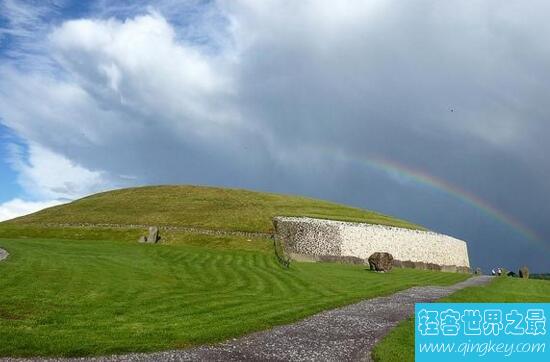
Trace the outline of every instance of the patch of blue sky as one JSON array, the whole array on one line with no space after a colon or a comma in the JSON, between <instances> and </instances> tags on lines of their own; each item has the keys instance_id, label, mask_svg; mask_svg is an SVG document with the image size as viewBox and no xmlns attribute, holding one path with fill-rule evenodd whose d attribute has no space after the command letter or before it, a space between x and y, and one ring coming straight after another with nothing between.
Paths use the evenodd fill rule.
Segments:
<instances>
[{"instance_id":1,"label":"patch of blue sky","mask_svg":"<svg viewBox=\"0 0 550 362\"><path fill-rule=\"evenodd\" d=\"M16 144L21 147L24 147L17 139L10 130L0 123L0 199L0 203L7 201L20 196L23 192L17 181L17 173L13 169L10 160L10 149L11 145Z\"/></svg>"},{"instance_id":2,"label":"patch of blue sky","mask_svg":"<svg viewBox=\"0 0 550 362\"><path fill-rule=\"evenodd\" d=\"M71 1L55 0L40 2L15 0L15 6L28 9L26 19L8 19L9 14L0 15L0 57L13 61L24 52L35 53L37 49L29 49L28 45L42 36L53 27L67 20L86 18L105 19L114 18L121 21L152 12L158 12L173 26L178 40L200 48L204 53L215 54L223 52L230 40L228 36L229 22L214 0L186 0L182 1L166 0L161 0L153 2L145 0L123 1ZM33 36L33 32L38 33Z\"/></svg>"},{"instance_id":3,"label":"patch of blue sky","mask_svg":"<svg viewBox=\"0 0 550 362\"><path fill-rule=\"evenodd\" d=\"M153 12L157 12L167 20L174 29L178 40L201 48L205 53L214 54L222 52L227 40L227 30L230 24L228 19L219 9L215 0L184 0L176 1L172 0L146 1L135 0L133 1L119 1L115 3L107 1L98 1L92 4L90 12L94 16L105 19L112 18L122 21Z\"/></svg>"}]
</instances>

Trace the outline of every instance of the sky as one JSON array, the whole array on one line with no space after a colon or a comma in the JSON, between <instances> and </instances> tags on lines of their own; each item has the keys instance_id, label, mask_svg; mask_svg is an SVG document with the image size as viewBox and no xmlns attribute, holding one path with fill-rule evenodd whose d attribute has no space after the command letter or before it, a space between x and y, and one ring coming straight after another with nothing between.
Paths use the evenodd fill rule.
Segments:
<instances>
[{"instance_id":1,"label":"sky","mask_svg":"<svg viewBox=\"0 0 550 362\"><path fill-rule=\"evenodd\" d=\"M534 272L550 272L550 141L550 101L550 23L545 19L550 10L548 1L512 1L421 0L410 3L396 0L212 1L187 0L135 1L38 1L0 0L0 221L104 190L150 184L193 184L235 187L316 197L394 215L467 241L472 266L485 269L500 266L515 270L525 264Z\"/></svg>"}]
</instances>

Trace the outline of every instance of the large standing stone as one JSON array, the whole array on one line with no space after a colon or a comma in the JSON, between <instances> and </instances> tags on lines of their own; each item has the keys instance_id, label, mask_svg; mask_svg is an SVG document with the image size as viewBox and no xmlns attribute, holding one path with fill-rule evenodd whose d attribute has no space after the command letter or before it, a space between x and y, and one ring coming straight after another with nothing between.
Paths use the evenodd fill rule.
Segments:
<instances>
[{"instance_id":1,"label":"large standing stone","mask_svg":"<svg viewBox=\"0 0 550 362\"><path fill-rule=\"evenodd\" d=\"M519 269L519 276L522 278L528 279L529 277L529 270L527 266L524 266Z\"/></svg>"},{"instance_id":2,"label":"large standing stone","mask_svg":"<svg viewBox=\"0 0 550 362\"><path fill-rule=\"evenodd\" d=\"M4 260L5 259L9 256L9 253L5 250L0 248L0 261Z\"/></svg>"},{"instance_id":3,"label":"large standing stone","mask_svg":"<svg viewBox=\"0 0 550 362\"><path fill-rule=\"evenodd\" d=\"M368 259L369 265L371 270L378 271L388 271L392 269L393 263L393 257L390 253L384 252L374 252Z\"/></svg>"},{"instance_id":4,"label":"large standing stone","mask_svg":"<svg viewBox=\"0 0 550 362\"><path fill-rule=\"evenodd\" d=\"M147 242L150 243L157 243L160 239L159 235L159 231L158 227L150 227L149 230L149 234L147 238Z\"/></svg>"}]
</instances>

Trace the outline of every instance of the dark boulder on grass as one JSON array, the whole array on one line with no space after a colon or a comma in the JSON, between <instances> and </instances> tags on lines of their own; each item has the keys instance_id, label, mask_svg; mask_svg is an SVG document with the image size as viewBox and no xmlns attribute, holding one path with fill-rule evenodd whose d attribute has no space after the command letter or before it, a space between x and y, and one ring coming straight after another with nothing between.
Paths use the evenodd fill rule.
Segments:
<instances>
[{"instance_id":1,"label":"dark boulder on grass","mask_svg":"<svg viewBox=\"0 0 550 362\"><path fill-rule=\"evenodd\" d=\"M519 269L519 274L520 278L524 278L527 279L529 278L529 270L527 266L524 266Z\"/></svg>"},{"instance_id":2,"label":"dark boulder on grass","mask_svg":"<svg viewBox=\"0 0 550 362\"><path fill-rule=\"evenodd\" d=\"M384 272L389 271L392 269L394 257L390 253L384 252L374 252L368 259L369 265L371 270L375 271Z\"/></svg>"}]
</instances>

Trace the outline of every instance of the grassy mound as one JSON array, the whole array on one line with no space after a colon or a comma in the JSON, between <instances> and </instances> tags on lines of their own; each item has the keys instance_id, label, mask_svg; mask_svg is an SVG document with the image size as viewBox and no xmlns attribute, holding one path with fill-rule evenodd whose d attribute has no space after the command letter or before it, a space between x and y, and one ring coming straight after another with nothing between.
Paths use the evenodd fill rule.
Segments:
<instances>
[{"instance_id":1,"label":"grassy mound","mask_svg":"<svg viewBox=\"0 0 550 362\"><path fill-rule=\"evenodd\" d=\"M421 228L410 223L373 212L308 198L219 188L188 186L158 186L119 190L102 193L0 224L0 246L10 251L10 257L0 263L0 357L26 356L79 356L170 349L217 341L297 320L322 310L393 292L417 285L451 284L466 279L468 275L414 270L397 270L383 274L372 273L357 265L293 263L289 269L282 268L274 255L272 241L262 233L271 232L273 216L303 216L372 223L412 228ZM146 231L131 225L180 226L162 231L162 244L144 245L135 241ZM235 231L255 232L251 234L234 233Z\"/></svg>"},{"instance_id":2,"label":"grassy mound","mask_svg":"<svg viewBox=\"0 0 550 362\"><path fill-rule=\"evenodd\" d=\"M142 245L132 242L38 239L0 239L0 246L10 251L10 258L0 263L0 356L80 356L179 348L202 343L218 341L276 325L294 321L322 310L350 303L358 300L387 294L416 285L452 284L468 278L463 274L399 269L383 274L366 271L364 266L314 263L294 263L289 270L280 268L271 251L249 251L182 245ZM202 236L201 245L231 242L212 236Z\"/></svg>"},{"instance_id":3,"label":"grassy mound","mask_svg":"<svg viewBox=\"0 0 550 362\"><path fill-rule=\"evenodd\" d=\"M232 189L192 186L153 186L137 188L125 189L97 194L63 205L47 209L34 214L13 220L8 224L112 224L129 225L133 224L182 226L207 229L254 232L270 232L272 228L272 217L277 216L306 216L346 221L353 221L420 229L422 228L408 222L374 212L309 198Z\"/></svg>"},{"instance_id":4,"label":"grassy mound","mask_svg":"<svg viewBox=\"0 0 550 362\"><path fill-rule=\"evenodd\" d=\"M441 302L458 303L466 303L470 302L481 303L527 303L531 302L536 303L546 303L550 302L550 282L543 280L535 280L504 277L498 277L488 286L482 286L465 288L447 297L440 300ZM401 323L394 329L377 345L373 351L373 357L375 361L386 362L401 361L414 361L414 337L415 333L414 328L414 319L410 319Z\"/></svg>"}]
</instances>

